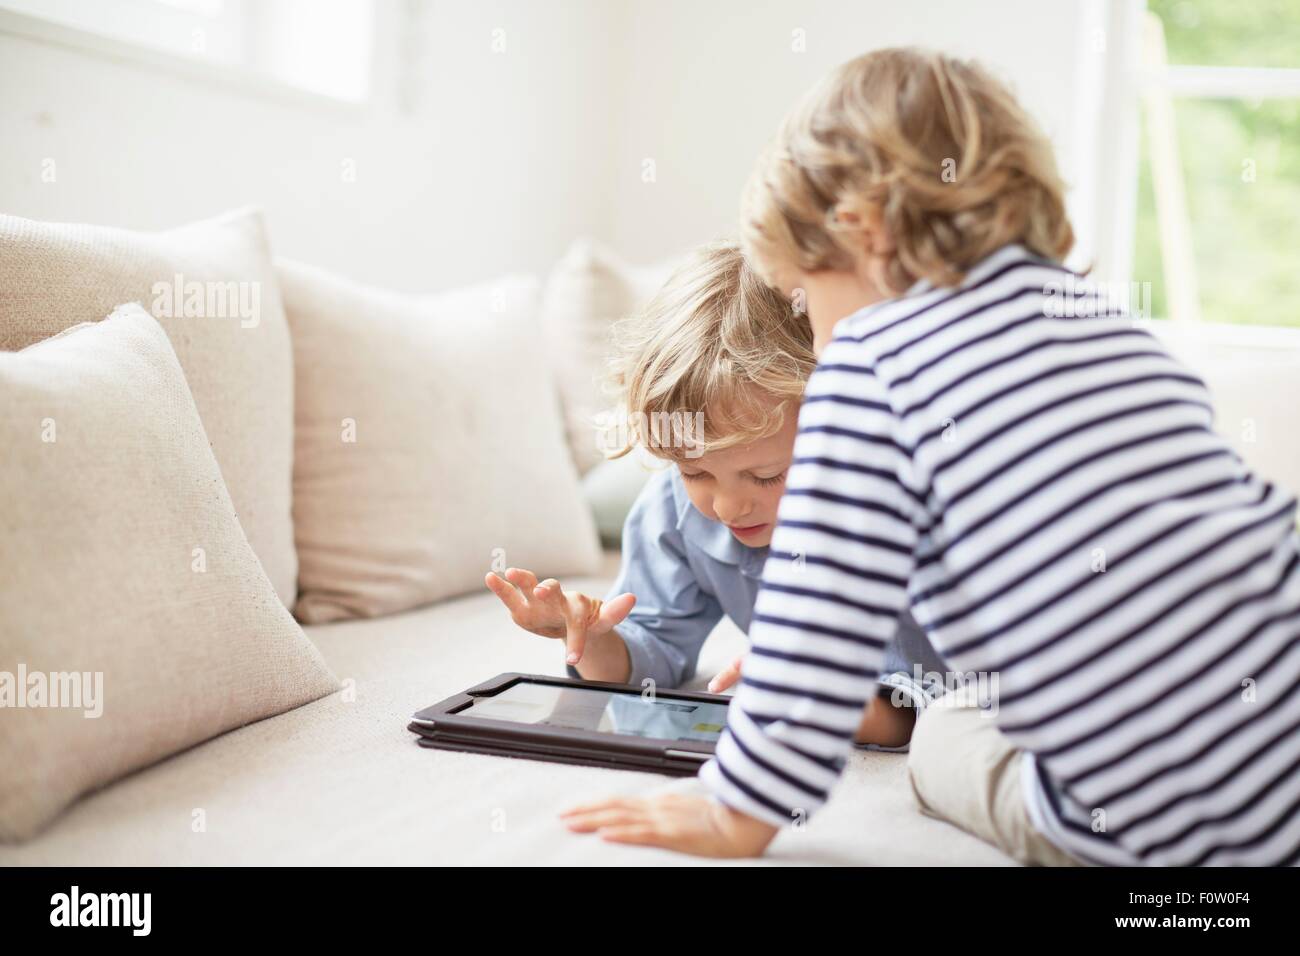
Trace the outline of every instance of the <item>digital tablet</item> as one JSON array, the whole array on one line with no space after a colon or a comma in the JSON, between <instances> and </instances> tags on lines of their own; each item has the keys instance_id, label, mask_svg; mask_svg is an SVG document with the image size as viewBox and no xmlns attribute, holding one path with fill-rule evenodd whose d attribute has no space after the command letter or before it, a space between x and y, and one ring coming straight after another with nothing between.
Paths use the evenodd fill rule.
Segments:
<instances>
[{"instance_id":1,"label":"digital tablet","mask_svg":"<svg viewBox=\"0 0 1300 956\"><path fill-rule=\"evenodd\" d=\"M414 714L408 726L423 747L546 761L647 771L679 776L694 775L710 757L726 723L729 696L675 690L650 693L637 686L507 672Z\"/></svg>"}]
</instances>

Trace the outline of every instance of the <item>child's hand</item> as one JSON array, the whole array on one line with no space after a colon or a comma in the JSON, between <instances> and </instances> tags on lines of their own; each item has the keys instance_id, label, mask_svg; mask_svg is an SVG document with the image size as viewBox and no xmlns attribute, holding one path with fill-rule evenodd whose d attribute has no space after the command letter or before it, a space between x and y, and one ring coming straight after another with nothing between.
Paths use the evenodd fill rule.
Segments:
<instances>
[{"instance_id":1,"label":"child's hand","mask_svg":"<svg viewBox=\"0 0 1300 956\"><path fill-rule=\"evenodd\" d=\"M644 799L616 798L564 811L561 816L569 830L580 833L596 833L606 841L659 847L699 856L722 858L752 857L761 855L776 834L777 827L746 815L704 797L676 794L664 794Z\"/></svg>"},{"instance_id":2,"label":"child's hand","mask_svg":"<svg viewBox=\"0 0 1300 956\"><path fill-rule=\"evenodd\" d=\"M554 578L538 583L536 576L527 570L510 568L503 579L495 573L489 573L485 579L486 586L500 598L509 610L515 623L527 630L541 636L566 641L566 661L572 665L581 660L588 638L607 632L625 619L635 603L635 596L630 593L622 594L608 602L579 593L565 593Z\"/></svg>"},{"instance_id":3,"label":"child's hand","mask_svg":"<svg viewBox=\"0 0 1300 956\"><path fill-rule=\"evenodd\" d=\"M710 693L720 693L730 687L738 681L741 675L741 668L744 654L738 656L709 682L707 689Z\"/></svg>"}]
</instances>

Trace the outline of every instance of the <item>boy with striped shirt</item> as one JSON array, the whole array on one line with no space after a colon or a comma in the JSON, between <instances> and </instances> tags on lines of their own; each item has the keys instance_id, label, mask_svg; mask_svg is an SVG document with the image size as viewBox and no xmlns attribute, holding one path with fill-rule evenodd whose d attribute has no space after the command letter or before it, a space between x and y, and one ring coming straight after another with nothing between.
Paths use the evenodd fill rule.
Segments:
<instances>
[{"instance_id":1,"label":"boy with striped shirt","mask_svg":"<svg viewBox=\"0 0 1300 956\"><path fill-rule=\"evenodd\" d=\"M790 116L747 189L741 230L750 261L775 287L804 297L820 358L800 413L798 436L750 634L752 646L718 753L701 774L713 800L678 795L607 802L569 812L570 827L618 840L724 857L760 854L780 827L817 811L842 769L855 721L880 669L881 647L908 608L953 672L996 676L992 700L955 691L920 715L908 768L919 805L1032 864L1289 864L1300 854L1300 551L1293 494L1255 475L1212 430L1210 398L1200 381L1125 317L1098 313L1090 291L1058 265L1073 242L1049 145L1007 91L976 66L911 49L868 53L835 72Z\"/></svg>"}]
</instances>

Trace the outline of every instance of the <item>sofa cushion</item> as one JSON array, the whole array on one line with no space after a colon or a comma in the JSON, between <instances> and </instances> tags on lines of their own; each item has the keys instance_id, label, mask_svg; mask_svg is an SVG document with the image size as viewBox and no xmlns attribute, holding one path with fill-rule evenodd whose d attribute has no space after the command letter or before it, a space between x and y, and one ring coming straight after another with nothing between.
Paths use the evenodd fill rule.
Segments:
<instances>
[{"instance_id":1,"label":"sofa cushion","mask_svg":"<svg viewBox=\"0 0 1300 956\"><path fill-rule=\"evenodd\" d=\"M281 603L242 531L175 354L158 322L134 304L99 322L82 325L19 352L0 352L0 443L6 455L0 481L0 735L0 841L32 835L80 794L232 728L293 708L337 690L337 681Z\"/></svg>"},{"instance_id":2,"label":"sofa cushion","mask_svg":"<svg viewBox=\"0 0 1300 956\"><path fill-rule=\"evenodd\" d=\"M694 787L695 779L674 780L654 774L422 749L405 727L411 713L504 671L563 674L562 646L517 629L494 595L484 592L387 618L308 627L307 632L347 687L343 692L227 735L161 763L81 802L43 836L22 846L0 847L0 866L182 864L223 865L653 865L713 866L802 864L903 865L1014 865L995 848L918 810L907 779L905 755L854 751L828 805L802 829L782 831L764 857L753 861L711 860L617 844L567 831L557 813L587 799ZM725 620L703 647L697 688L744 648L744 635ZM569 582L587 593L604 594L618 565L615 555L598 577ZM205 810L202 831L193 822L194 807Z\"/></svg>"},{"instance_id":3,"label":"sofa cushion","mask_svg":"<svg viewBox=\"0 0 1300 956\"><path fill-rule=\"evenodd\" d=\"M541 324L547 351L556 374L570 448L581 473L585 474L604 460L596 429L599 414L614 404L603 387L612 325L651 298L672 272L673 262L634 267L589 238L575 241L549 275L542 297Z\"/></svg>"},{"instance_id":4,"label":"sofa cushion","mask_svg":"<svg viewBox=\"0 0 1300 956\"><path fill-rule=\"evenodd\" d=\"M1198 374L1209 388L1215 413L1215 428L1254 471L1292 492L1300 494L1300 431L1295 426L1295 409L1300 406L1300 329L1199 323L1178 323L1161 320L1141 323L1162 341L1172 354Z\"/></svg>"},{"instance_id":5,"label":"sofa cushion","mask_svg":"<svg viewBox=\"0 0 1300 956\"><path fill-rule=\"evenodd\" d=\"M480 588L487 570L513 565L556 576L592 571L599 559L596 533L565 445L552 379L538 347L535 325L536 281L514 277L437 295L413 296L371 289L304 265L281 263L280 274L297 367L294 487L294 512L300 568L297 614L305 623L384 615Z\"/></svg>"},{"instance_id":6,"label":"sofa cushion","mask_svg":"<svg viewBox=\"0 0 1300 956\"><path fill-rule=\"evenodd\" d=\"M162 324L177 354L244 531L282 601L291 605L295 595L296 562L291 521L292 387L291 349L261 214L248 209L156 234L92 226L42 223L0 215L0 349L18 350L82 322L99 321L121 303L141 302Z\"/></svg>"}]
</instances>

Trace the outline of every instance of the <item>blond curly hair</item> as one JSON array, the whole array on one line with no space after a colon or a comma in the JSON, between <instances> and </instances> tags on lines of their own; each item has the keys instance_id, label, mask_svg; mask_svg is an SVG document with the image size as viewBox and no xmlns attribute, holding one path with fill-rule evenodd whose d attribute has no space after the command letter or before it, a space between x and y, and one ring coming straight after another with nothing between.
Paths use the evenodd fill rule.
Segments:
<instances>
[{"instance_id":1,"label":"blond curly hair","mask_svg":"<svg viewBox=\"0 0 1300 956\"><path fill-rule=\"evenodd\" d=\"M608 371L607 389L615 394L618 408L604 427L606 456L618 458L640 445L657 457L675 461L766 438L780 430L787 414L797 414L807 380L816 363L809 321L749 267L736 241L721 241L697 248L642 310L614 326L614 352ZM698 420L703 426L684 443L675 430Z\"/></svg>"},{"instance_id":2,"label":"blond curly hair","mask_svg":"<svg viewBox=\"0 0 1300 956\"><path fill-rule=\"evenodd\" d=\"M745 254L769 283L791 268L804 272L853 267L855 243L861 250L863 231L883 226L893 246L883 267L884 285L896 295L922 277L939 286L957 285L971 266L1003 245L1017 241L1039 255L1059 262L1075 242L1065 208L1063 187L1048 140L1005 87L979 66L938 53L909 48L872 51L833 70L786 119L776 139L762 155L743 195L741 233Z\"/></svg>"}]
</instances>

